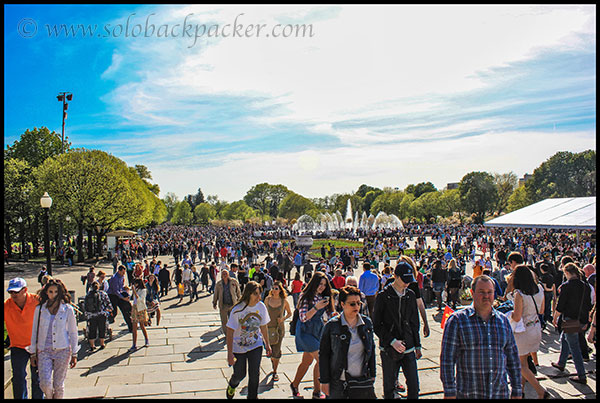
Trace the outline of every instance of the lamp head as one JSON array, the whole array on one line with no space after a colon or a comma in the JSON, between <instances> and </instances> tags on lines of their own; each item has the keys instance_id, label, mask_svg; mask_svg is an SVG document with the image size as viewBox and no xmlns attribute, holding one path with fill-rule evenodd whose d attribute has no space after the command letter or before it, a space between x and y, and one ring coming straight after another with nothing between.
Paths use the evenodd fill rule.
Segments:
<instances>
[{"instance_id":1,"label":"lamp head","mask_svg":"<svg viewBox=\"0 0 600 403\"><path fill-rule=\"evenodd\" d=\"M46 191L40 200L40 204L42 208L48 209L51 207L52 203L52 197L51 199L47 192Z\"/></svg>"}]
</instances>

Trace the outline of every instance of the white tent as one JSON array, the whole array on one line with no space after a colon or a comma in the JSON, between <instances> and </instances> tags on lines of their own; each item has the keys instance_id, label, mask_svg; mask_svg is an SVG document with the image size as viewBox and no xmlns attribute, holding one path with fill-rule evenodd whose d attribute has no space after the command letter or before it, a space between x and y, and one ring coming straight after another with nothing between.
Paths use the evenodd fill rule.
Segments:
<instances>
[{"instance_id":1,"label":"white tent","mask_svg":"<svg viewBox=\"0 0 600 403\"><path fill-rule=\"evenodd\" d=\"M484 223L485 226L494 227L513 227L534 228L592 230L596 230L596 197L579 197L577 198L565 198L547 199L515 211L496 218Z\"/></svg>"}]
</instances>

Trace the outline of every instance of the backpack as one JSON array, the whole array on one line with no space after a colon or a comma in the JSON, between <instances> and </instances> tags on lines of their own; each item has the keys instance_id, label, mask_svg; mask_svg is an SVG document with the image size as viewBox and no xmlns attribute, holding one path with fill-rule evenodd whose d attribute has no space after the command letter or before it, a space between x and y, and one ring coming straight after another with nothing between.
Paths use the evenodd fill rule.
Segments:
<instances>
[{"instance_id":1,"label":"backpack","mask_svg":"<svg viewBox=\"0 0 600 403\"><path fill-rule=\"evenodd\" d=\"M100 312L101 309L100 304L100 299L99 292L97 291L92 291L85 297L84 306L85 311L91 313L96 313Z\"/></svg>"}]
</instances>

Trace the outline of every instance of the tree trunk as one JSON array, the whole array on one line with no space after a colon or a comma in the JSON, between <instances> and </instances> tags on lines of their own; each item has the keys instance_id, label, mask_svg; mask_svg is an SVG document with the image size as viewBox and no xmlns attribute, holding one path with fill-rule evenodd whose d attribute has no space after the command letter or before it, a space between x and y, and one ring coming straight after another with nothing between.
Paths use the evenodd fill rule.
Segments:
<instances>
[{"instance_id":1,"label":"tree trunk","mask_svg":"<svg viewBox=\"0 0 600 403\"><path fill-rule=\"evenodd\" d=\"M83 247L83 225L82 223L78 223L78 229L77 246L78 256L77 261L79 262L83 262L84 260Z\"/></svg>"},{"instance_id":2,"label":"tree trunk","mask_svg":"<svg viewBox=\"0 0 600 403\"><path fill-rule=\"evenodd\" d=\"M88 229L87 232L88 238L87 242L88 250L88 259L93 258L94 256L94 252L93 233L94 229Z\"/></svg>"},{"instance_id":3,"label":"tree trunk","mask_svg":"<svg viewBox=\"0 0 600 403\"><path fill-rule=\"evenodd\" d=\"M5 246L6 246L9 258L12 258L12 244L10 232L10 227L8 222L9 221L5 222L5 239L6 243Z\"/></svg>"},{"instance_id":4,"label":"tree trunk","mask_svg":"<svg viewBox=\"0 0 600 403\"><path fill-rule=\"evenodd\" d=\"M103 256L103 244L102 240L104 232L96 232L96 248L97 254L100 258L101 257Z\"/></svg>"},{"instance_id":5,"label":"tree trunk","mask_svg":"<svg viewBox=\"0 0 600 403\"><path fill-rule=\"evenodd\" d=\"M38 257L39 255L39 216L38 214L34 214L33 227L33 236L32 240L33 252L33 257Z\"/></svg>"}]
</instances>

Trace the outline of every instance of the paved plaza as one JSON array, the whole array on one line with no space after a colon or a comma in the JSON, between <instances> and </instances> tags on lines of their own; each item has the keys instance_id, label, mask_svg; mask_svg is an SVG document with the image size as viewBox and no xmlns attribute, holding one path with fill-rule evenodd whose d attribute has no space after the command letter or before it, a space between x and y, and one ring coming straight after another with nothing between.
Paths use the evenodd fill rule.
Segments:
<instances>
[{"instance_id":1,"label":"paved plaza","mask_svg":"<svg viewBox=\"0 0 600 403\"><path fill-rule=\"evenodd\" d=\"M200 300L190 303L188 296L179 304L175 290L171 290L161 305L162 317L160 326L156 327L156 318L148 329L150 346L131 353L127 351L132 343L132 336L128 333L120 312L112 326L114 337L103 350L90 351L87 342L83 341L84 322L79 322L81 348L77 367L69 370L65 386L65 398L225 398L225 389L233 368L227 366L225 340L221 331L219 315L212 307L212 296L204 292L200 293ZM596 359L585 364L588 375L588 386L568 382L568 374L576 373L572 361L567 362L567 371L561 375L549 362L558 360L559 346L554 328L550 325L544 332L539 358L538 378L554 398L596 398ZM439 367L442 332L440 325L441 315L436 308L428 308L427 313L431 334L428 338L422 338L423 356L418 362L421 398L443 398ZM286 322L286 334L282 347L283 353L278 372L281 380L273 383L270 360L264 355L261 364L259 398L292 398L289 385L294 376L302 355L296 351L293 337L289 335L289 326ZM83 296L84 288L79 278L88 268L82 265L71 268L55 267L55 275L74 288L77 296ZM27 280L31 292L40 288L36 282L37 272L21 273L5 272L5 288L10 278L20 275ZM304 398L310 398L312 391L312 365L299 387ZM5 398L12 398L9 355L5 355ZM375 390L379 399L383 396L381 363L378 355ZM237 389L235 398L246 398L247 377ZM528 384L525 389L526 398L536 398L536 393ZM138 345L143 345L143 335L138 329ZM101 264L103 270L112 273L112 266ZM171 257L162 257L164 261L172 263ZM399 380L404 384L402 373Z\"/></svg>"}]
</instances>

